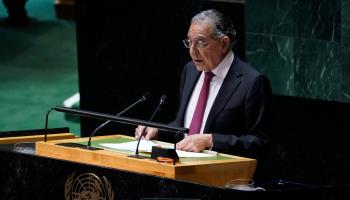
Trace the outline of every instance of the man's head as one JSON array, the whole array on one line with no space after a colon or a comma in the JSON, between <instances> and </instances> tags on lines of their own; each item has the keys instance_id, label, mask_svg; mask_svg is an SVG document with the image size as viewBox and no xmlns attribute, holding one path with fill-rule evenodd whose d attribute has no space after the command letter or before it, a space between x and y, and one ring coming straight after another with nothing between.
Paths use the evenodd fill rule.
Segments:
<instances>
[{"instance_id":1,"label":"man's head","mask_svg":"<svg viewBox=\"0 0 350 200\"><path fill-rule=\"evenodd\" d=\"M236 33L234 29L233 25L229 19L225 18L223 14L215 10L211 9L211 10L202 11L193 17L188 31L187 38L184 42L187 47L189 48L191 57L196 66L197 70L202 71L209 71L215 68L222 60L226 55L233 45L235 38Z\"/></svg>"}]
</instances>

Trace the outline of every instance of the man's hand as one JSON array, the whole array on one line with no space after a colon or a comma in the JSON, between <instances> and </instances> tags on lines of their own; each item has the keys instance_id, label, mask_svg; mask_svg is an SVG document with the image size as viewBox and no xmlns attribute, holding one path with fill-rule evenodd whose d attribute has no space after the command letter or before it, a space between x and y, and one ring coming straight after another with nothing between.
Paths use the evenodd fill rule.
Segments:
<instances>
[{"instance_id":1,"label":"man's hand","mask_svg":"<svg viewBox=\"0 0 350 200\"><path fill-rule=\"evenodd\" d=\"M212 135L210 134L195 134L188 136L179 142L177 143L176 148L180 150L195 152L199 152L207 148L212 148Z\"/></svg>"},{"instance_id":2,"label":"man's hand","mask_svg":"<svg viewBox=\"0 0 350 200\"><path fill-rule=\"evenodd\" d=\"M143 137L147 140L157 139L158 135L158 129L156 128L147 127L145 131L143 132L143 131L145 128L145 126L143 126L139 125L135 130L135 137L137 140L140 136L141 138L142 131L143 133L142 138Z\"/></svg>"}]
</instances>

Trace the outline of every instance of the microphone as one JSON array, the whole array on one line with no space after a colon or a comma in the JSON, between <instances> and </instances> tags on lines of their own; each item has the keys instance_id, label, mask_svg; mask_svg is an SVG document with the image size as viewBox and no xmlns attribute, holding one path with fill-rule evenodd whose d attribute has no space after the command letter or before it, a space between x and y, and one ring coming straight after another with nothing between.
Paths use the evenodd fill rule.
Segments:
<instances>
[{"instance_id":1,"label":"microphone","mask_svg":"<svg viewBox=\"0 0 350 200\"><path fill-rule=\"evenodd\" d=\"M145 126L139 138L138 137L137 147L136 145L135 155L129 155L129 157L139 158L140 159L147 158L147 157L139 155L139 150L138 152L140 142L142 137L144 133L147 128L147 126ZM162 95L160 99L160 101L157 107L153 113L149 120L151 122L153 119L155 115L160 109L161 105L165 103L165 101L167 98L167 96L166 95Z\"/></svg>"},{"instance_id":2,"label":"microphone","mask_svg":"<svg viewBox=\"0 0 350 200\"><path fill-rule=\"evenodd\" d=\"M51 112L55 109L53 108L52 108L46 113L45 122L45 131L44 142L47 142L48 126L48 119L50 112Z\"/></svg>"},{"instance_id":3,"label":"microphone","mask_svg":"<svg viewBox=\"0 0 350 200\"><path fill-rule=\"evenodd\" d=\"M53 111L61 112L69 114L76 115L83 117L93 118L105 120L109 120L125 124L134 125L141 125L145 126L158 128L158 129L176 133L176 135L186 133L188 132L188 128L178 127L165 124L130 118L118 116L102 113L86 110L77 109L64 107L62 106L55 106L48 111L46 115L45 122L45 143L47 139L48 129L48 123L49 113ZM87 147L87 145L83 145L78 143L70 142L72 143L61 143L56 145L60 145L70 147L76 147L91 150L97 150L100 148ZM161 102L163 104L166 97L162 97ZM174 145L174 149L176 149L176 142ZM156 109L159 110L159 108Z\"/></svg>"},{"instance_id":4,"label":"microphone","mask_svg":"<svg viewBox=\"0 0 350 200\"><path fill-rule=\"evenodd\" d=\"M126 112L128 111L135 106L140 103L146 101L151 97L151 93L149 92L147 92L143 94L143 96L134 103L128 107L117 114L115 115L118 117L122 115ZM95 129L89 137L88 143L87 145L88 149L91 145L91 140L92 138L96 133L98 131L108 124L109 122L110 124L111 120L109 120L103 123Z\"/></svg>"}]
</instances>

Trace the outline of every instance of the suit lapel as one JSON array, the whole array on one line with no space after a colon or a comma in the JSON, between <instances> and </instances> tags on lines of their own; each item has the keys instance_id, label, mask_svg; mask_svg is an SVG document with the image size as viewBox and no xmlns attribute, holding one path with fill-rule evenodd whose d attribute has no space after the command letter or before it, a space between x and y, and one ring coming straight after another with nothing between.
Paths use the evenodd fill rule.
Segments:
<instances>
[{"instance_id":1,"label":"suit lapel","mask_svg":"<svg viewBox=\"0 0 350 200\"><path fill-rule=\"evenodd\" d=\"M182 113L181 119L182 125L180 126L183 126L184 122L184 118L186 111L187 106L192 93L194 88L201 73L199 70L198 72L194 66L193 67L189 72L188 77L186 80L182 94L183 94L181 107L180 109L180 113Z\"/></svg>"},{"instance_id":2,"label":"suit lapel","mask_svg":"<svg viewBox=\"0 0 350 200\"><path fill-rule=\"evenodd\" d=\"M227 102L236 90L240 84L241 82L241 77L243 74L239 68L241 67L238 64L239 60L240 59L236 57L231 65L231 66L223 82L215 100L209 113L204 130L204 132L208 132L212 124L217 117L218 114L222 111L225 106Z\"/></svg>"}]
</instances>

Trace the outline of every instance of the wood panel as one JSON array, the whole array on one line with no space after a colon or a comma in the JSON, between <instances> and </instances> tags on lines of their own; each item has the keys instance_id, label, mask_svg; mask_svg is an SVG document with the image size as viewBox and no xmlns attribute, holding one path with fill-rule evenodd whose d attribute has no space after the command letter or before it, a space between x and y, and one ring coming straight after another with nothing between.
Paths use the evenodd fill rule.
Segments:
<instances>
[{"instance_id":1,"label":"wood panel","mask_svg":"<svg viewBox=\"0 0 350 200\"><path fill-rule=\"evenodd\" d=\"M10 137L6 137L0 138L0 144L16 143L25 142L29 142L44 141L44 135L40 134L40 135L21 136ZM70 133L61 133L57 134L48 134L47 136L47 140L58 140L67 139L71 139L76 137L74 134Z\"/></svg>"},{"instance_id":2,"label":"wood panel","mask_svg":"<svg viewBox=\"0 0 350 200\"><path fill-rule=\"evenodd\" d=\"M37 155L90 164L106 167L114 168L129 171L170 178L188 181L212 186L223 187L228 180L235 179L252 179L256 167L257 161L254 159L247 158L224 154L220 154L218 155L223 156L227 159L217 160L184 160L180 159L175 165L171 164L158 162L150 158L144 159L137 159L128 157L126 153L106 150L95 150L93 151L79 148L75 148L56 145L57 143L68 142L80 142L87 141L89 138L78 138L76 139L60 140L36 143L36 153ZM116 135L111 136L105 136L95 137L94 140L118 137L126 137L128 136Z\"/></svg>"}]
</instances>

